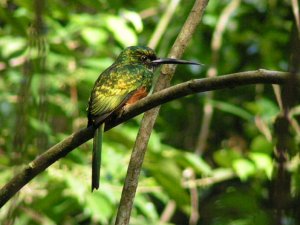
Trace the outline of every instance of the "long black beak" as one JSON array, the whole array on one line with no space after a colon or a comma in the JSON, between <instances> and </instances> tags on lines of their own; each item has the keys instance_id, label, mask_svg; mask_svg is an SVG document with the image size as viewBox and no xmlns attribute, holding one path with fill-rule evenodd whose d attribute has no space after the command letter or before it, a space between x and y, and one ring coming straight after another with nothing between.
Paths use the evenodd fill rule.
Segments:
<instances>
[{"instance_id":1,"label":"long black beak","mask_svg":"<svg viewBox=\"0 0 300 225\"><path fill-rule=\"evenodd\" d=\"M202 65L201 63L190 61L177 59L171 58L159 58L157 59L152 61L152 63L157 65L164 64L187 64L198 65Z\"/></svg>"}]
</instances>

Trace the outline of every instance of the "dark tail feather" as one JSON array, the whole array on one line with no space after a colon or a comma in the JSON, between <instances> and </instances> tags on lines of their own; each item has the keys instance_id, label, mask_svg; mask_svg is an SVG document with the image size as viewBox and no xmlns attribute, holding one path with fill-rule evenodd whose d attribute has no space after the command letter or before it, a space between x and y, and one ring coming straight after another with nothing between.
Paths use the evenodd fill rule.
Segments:
<instances>
[{"instance_id":1,"label":"dark tail feather","mask_svg":"<svg viewBox=\"0 0 300 225\"><path fill-rule=\"evenodd\" d=\"M100 173L101 161L102 143L102 137L103 129L104 125L102 123L96 130L94 134L93 143L92 163L92 191L99 188L100 180Z\"/></svg>"}]
</instances>

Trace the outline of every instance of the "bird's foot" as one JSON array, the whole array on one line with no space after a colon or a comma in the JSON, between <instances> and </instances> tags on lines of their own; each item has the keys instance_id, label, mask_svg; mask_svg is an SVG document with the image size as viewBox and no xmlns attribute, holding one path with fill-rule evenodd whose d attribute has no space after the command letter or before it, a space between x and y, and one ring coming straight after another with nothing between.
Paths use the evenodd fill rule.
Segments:
<instances>
[{"instance_id":1,"label":"bird's foot","mask_svg":"<svg viewBox=\"0 0 300 225\"><path fill-rule=\"evenodd\" d=\"M117 115L117 119L118 118L122 117L125 112L126 111L127 111L130 105L131 104L125 104L119 111Z\"/></svg>"}]
</instances>

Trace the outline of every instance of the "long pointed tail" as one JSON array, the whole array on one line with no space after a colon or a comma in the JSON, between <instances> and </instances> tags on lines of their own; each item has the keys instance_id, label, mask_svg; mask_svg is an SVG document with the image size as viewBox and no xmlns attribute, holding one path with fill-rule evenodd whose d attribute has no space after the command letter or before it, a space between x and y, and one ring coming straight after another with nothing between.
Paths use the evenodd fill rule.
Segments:
<instances>
[{"instance_id":1,"label":"long pointed tail","mask_svg":"<svg viewBox=\"0 0 300 225\"><path fill-rule=\"evenodd\" d=\"M100 173L101 161L102 143L102 137L104 125L102 123L96 130L94 134L93 143L92 163L92 191L99 188L100 180Z\"/></svg>"}]
</instances>

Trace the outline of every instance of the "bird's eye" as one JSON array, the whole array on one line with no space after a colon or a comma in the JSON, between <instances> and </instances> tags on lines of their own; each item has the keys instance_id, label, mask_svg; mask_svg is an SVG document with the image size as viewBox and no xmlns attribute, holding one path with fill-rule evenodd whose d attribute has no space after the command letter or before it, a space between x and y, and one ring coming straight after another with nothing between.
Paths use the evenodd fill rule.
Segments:
<instances>
[{"instance_id":1,"label":"bird's eye","mask_svg":"<svg viewBox=\"0 0 300 225\"><path fill-rule=\"evenodd\" d=\"M143 55L142 54L141 59L142 61L146 61L147 60L147 56Z\"/></svg>"}]
</instances>

